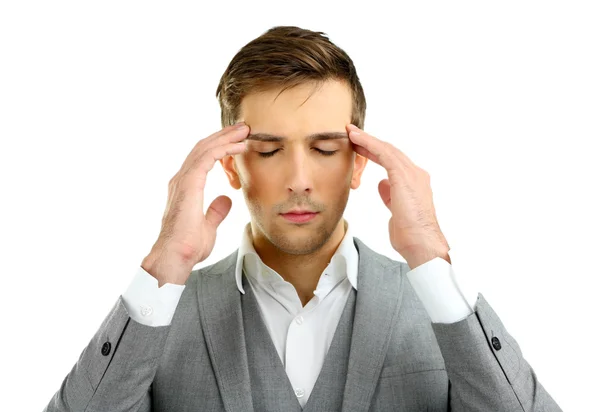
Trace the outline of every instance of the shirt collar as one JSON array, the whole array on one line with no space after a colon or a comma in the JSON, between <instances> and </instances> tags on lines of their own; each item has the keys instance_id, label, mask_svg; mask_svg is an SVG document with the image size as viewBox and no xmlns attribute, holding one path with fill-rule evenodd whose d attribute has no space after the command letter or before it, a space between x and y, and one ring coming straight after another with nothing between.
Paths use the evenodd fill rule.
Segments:
<instances>
[{"instance_id":1,"label":"shirt collar","mask_svg":"<svg viewBox=\"0 0 600 412\"><path fill-rule=\"evenodd\" d=\"M336 273L340 276L347 276L352 286L357 290L358 258L358 252L354 244L353 235L350 224L344 218L345 230L345 234L340 244L332 257L331 262L337 265ZM254 248L251 236L251 225L249 221L244 228L236 262L235 276L238 289L243 295L245 292L242 285L242 268L254 275L269 273L260 269L267 266L262 261ZM247 255L251 259L246 259Z\"/></svg>"}]
</instances>

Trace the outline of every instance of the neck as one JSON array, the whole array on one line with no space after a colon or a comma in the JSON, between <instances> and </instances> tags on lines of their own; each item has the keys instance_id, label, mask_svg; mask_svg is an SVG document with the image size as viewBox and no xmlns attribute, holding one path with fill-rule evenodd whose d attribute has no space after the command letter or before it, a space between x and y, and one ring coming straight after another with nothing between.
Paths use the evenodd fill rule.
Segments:
<instances>
[{"instance_id":1,"label":"neck","mask_svg":"<svg viewBox=\"0 0 600 412\"><path fill-rule=\"evenodd\" d=\"M330 262L332 257L343 239L346 231L344 219L340 220L331 236L323 246L310 254L298 255L286 253L277 248L270 242L262 237L256 235L254 228L252 230L252 239L255 250L260 257L263 263L275 271L285 280L293 285L297 292L303 307L307 304L313 296L321 275Z\"/></svg>"}]
</instances>

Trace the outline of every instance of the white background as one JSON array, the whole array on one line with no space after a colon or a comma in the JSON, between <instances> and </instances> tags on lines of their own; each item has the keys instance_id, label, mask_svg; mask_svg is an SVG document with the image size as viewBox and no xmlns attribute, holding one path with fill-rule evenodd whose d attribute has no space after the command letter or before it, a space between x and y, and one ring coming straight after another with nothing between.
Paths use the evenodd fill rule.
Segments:
<instances>
[{"instance_id":1,"label":"white background","mask_svg":"<svg viewBox=\"0 0 600 412\"><path fill-rule=\"evenodd\" d=\"M477 285L518 343L541 383L566 412L596 409L600 366L598 322L599 249L598 142L600 135L600 15L596 1L417 2L392 6L386 2L229 2L207 6L206 2L78 1L5 1L0 7L0 154L1 204L0 239L2 336L0 340L2 410L41 410L49 402L158 237L169 181L196 142L220 129L216 86L229 61L241 47L275 25L293 25L324 32L353 58L367 98L366 132L394 144L431 175L434 200L441 228L458 257L454 268ZM390 246L387 225L390 215L378 196L377 183L387 175L382 167L369 162L360 189L352 191L345 216L352 224L355 235L376 251L403 260ZM205 206L221 193L233 198L233 208L219 229L216 246L210 258L195 268L212 264L235 250L249 216L241 191L232 190L219 163L210 171Z\"/></svg>"}]
</instances>

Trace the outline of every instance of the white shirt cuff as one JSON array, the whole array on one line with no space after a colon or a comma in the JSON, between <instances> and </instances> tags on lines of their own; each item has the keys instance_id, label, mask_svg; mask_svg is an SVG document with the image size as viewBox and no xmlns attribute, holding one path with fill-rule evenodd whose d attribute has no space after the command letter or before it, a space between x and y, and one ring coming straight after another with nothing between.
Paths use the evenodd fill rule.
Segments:
<instances>
[{"instance_id":1,"label":"white shirt cuff","mask_svg":"<svg viewBox=\"0 0 600 412\"><path fill-rule=\"evenodd\" d=\"M454 271L454 267L460 268L459 259L455 259L452 248L448 253L453 264L449 264L445 259L438 257L409 271L407 276L412 286L428 313L433 323L453 323L464 319L473 313L478 297L478 293L473 284L457 275Z\"/></svg>"},{"instance_id":2,"label":"white shirt cuff","mask_svg":"<svg viewBox=\"0 0 600 412\"><path fill-rule=\"evenodd\" d=\"M165 283L159 288L157 279L151 275L140 266L128 288L122 296L125 306L131 318L141 324L154 327L170 325L172 319L184 289L186 285L178 285L169 283Z\"/></svg>"}]
</instances>

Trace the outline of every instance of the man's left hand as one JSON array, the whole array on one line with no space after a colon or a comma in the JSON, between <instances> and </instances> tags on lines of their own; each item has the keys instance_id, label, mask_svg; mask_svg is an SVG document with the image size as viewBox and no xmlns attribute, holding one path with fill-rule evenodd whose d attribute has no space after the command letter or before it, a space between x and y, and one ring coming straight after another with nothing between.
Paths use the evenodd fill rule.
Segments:
<instances>
[{"instance_id":1,"label":"man's left hand","mask_svg":"<svg viewBox=\"0 0 600 412\"><path fill-rule=\"evenodd\" d=\"M441 231L436 217L430 180L430 175L423 169L415 165L406 155L393 145L368 134L350 123L346 128L355 152L382 166L386 169L388 178L380 181L378 187L379 193L385 205L393 214L389 221L389 230L392 247L406 259L408 265L412 269L437 257L441 257L451 263L448 255L449 245Z\"/></svg>"}]
</instances>

